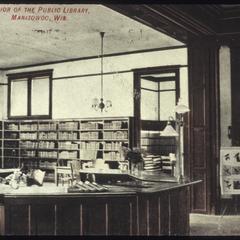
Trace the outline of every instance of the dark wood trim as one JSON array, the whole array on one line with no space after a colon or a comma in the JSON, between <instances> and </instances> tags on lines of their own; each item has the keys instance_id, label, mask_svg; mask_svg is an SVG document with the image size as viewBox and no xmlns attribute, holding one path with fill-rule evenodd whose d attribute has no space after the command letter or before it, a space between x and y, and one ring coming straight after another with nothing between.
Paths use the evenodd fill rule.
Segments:
<instances>
[{"instance_id":1,"label":"dark wood trim","mask_svg":"<svg viewBox=\"0 0 240 240\"><path fill-rule=\"evenodd\" d=\"M92 73L94 74L89 74L75 75L59 77L52 78L52 80L61 80L66 79L79 78L84 77L99 76L102 74L100 73ZM121 71L107 72L103 73L103 75L110 75L114 74L129 73L134 71L138 71L141 72L142 69L146 69L146 70L150 69L150 70L152 69L154 71L155 66L151 68L143 68L139 69L125 70ZM188 67L188 65L176 65L177 68L183 68ZM163 66L162 68L167 68L167 69L171 67L172 66ZM170 78L168 76L164 81L170 81L167 78ZM155 68L157 69L161 67L157 67ZM170 72L172 72L171 70ZM174 76L173 78L175 78ZM164 78L166 77L163 78L164 79Z\"/></svg>"},{"instance_id":2,"label":"dark wood trim","mask_svg":"<svg viewBox=\"0 0 240 240\"><path fill-rule=\"evenodd\" d=\"M197 186L193 187L191 193L191 206L192 212L211 214L215 214L218 198L217 191L217 167L219 152L219 121L219 107L216 105L219 100L219 89L218 64L219 50L218 46L213 47L211 44L203 43L200 41L189 46L188 54L189 64L189 105L191 110L189 118L190 124L184 129L189 132L189 140L185 139L188 144L185 150L188 154L187 159L188 166L184 166L190 171L190 179L201 179L204 181Z\"/></svg>"},{"instance_id":3,"label":"dark wood trim","mask_svg":"<svg viewBox=\"0 0 240 240\"><path fill-rule=\"evenodd\" d=\"M141 88L141 90L144 90L154 92L160 92L158 90L154 90L145 88Z\"/></svg>"},{"instance_id":4,"label":"dark wood trim","mask_svg":"<svg viewBox=\"0 0 240 240\"><path fill-rule=\"evenodd\" d=\"M133 87L134 91L134 103L133 107L134 115L134 121L135 135L136 139L135 141L136 147L140 147L140 139L141 123L140 119L141 121L140 115L141 117L141 82L139 78L140 78L139 73L135 72L134 73Z\"/></svg>"},{"instance_id":5,"label":"dark wood trim","mask_svg":"<svg viewBox=\"0 0 240 240\"><path fill-rule=\"evenodd\" d=\"M7 104L7 117L9 120L10 115L11 103L11 80L9 80L8 83L8 89Z\"/></svg>"},{"instance_id":6,"label":"dark wood trim","mask_svg":"<svg viewBox=\"0 0 240 240\"><path fill-rule=\"evenodd\" d=\"M160 120L160 106L159 108L160 104L160 94L158 94L158 120ZM160 82L158 82L158 92L160 92Z\"/></svg>"},{"instance_id":7,"label":"dark wood trim","mask_svg":"<svg viewBox=\"0 0 240 240\"><path fill-rule=\"evenodd\" d=\"M178 69L182 66L180 65L169 65L165 66L150 67L144 68L138 68L132 69L132 71L137 72L137 73L142 75L145 74L150 74L151 72L151 74L160 72L163 73L170 73L177 69Z\"/></svg>"},{"instance_id":8,"label":"dark wood trim","mask_svg":"<svg viewBox=\"0 0 240 240\"><path fill-rule=\"evenodd\" d=\"M6 74L6 75L8 78L9 79L16 79L25 78L34 77L32 76L37 77L49 75L53 72L53 69L47 69L45 70L31 71L27 72L11 73Z\"/></svg>"},{"instance_id":9,"label":"dark wood trim","mask_svg":"<svg viewBox=\"0 0 240 240\"><path fill-rule=\"evenodd\" d=\"M176 97L176 104L177 106L177 102L180 96L180 74L179 69L178 67L175 71L175 76L176 76L175 80L176 86L175 85Z\"/></svg>"},{"instance_id":10,"label":"dark wood trim","mask_svg":"<svg viewBox=\"0 0 240 240\"><path fill-rule=\"evenodd\" d=\"M154 81L154 79L148 79L145 77L140 77L143 79L149 81L158 82L171 81L175 81L175 77L176 79L175 75L174 77L156 77Z\"/></svg>"},{"instance_id":11,"label":"dark wood trim","mask_svg":"<svg viewBox=\"0 0 240 240\"><path fill-rule=\"evenodd\" d=\"M189 234L189 206L188 195L190 184L184 186L176 187L171 189L167 188L163 191L145 192L146 193L136 192L129 194L120 192L114 195L108 194L102 195L93 193L88 195L82 194L76 194L69 196L68 194L58 195L20 196L15 195L13 196L2 197L4 205L0 206L0 235L12 235L67 235L65 236L74 235L76 236L81 235L142 235L146 236L161 235L182 235L184 236Z\"/></svg>"},{"instance_id":12,"label":"dark wood trim","mask_svg":"<svg viewBox=\"0 0 240 240\"><path fill-rule=\"evenodd\" d=\"M52 86L53 78L53 71L52 71L49 76L49 118L52 119L52 92L53 88Z\"/></svg>"},{"instance_id":13,"label":"dark wood trim","mask_svg":"<svg viewBox=\"0 0 240 240\"><path fill-rule=\"evenodd\" d=\"M78 61L94 59L99 58L102 56L100 55L94 55L96 56L91 56L85 57L68 59L64 60L54 61L36 64L27 65L17 66L13 67L1 68L2 71L14 70L17 69L34 67L48 65L57 64L61 63ZM186 48L186 45L181 45L179 46L173 46L157 48L149 49L139 50L124 52L108 54L104 54L103 56L104 58L108 57L112 57L125 55L143 53L159 51L163 51L177 49Z\"/></svg>"},{"instance_id":14,"label":"dark wood trim","mask_svg":"<svg viewBox=\"0 0 240 240\"><path fill-rule=\"evenodd\" d=\"M239 55L240 51L240 47L232 47L230 48L230 52L231 58L230 56L231 62L231 102L232 110L231 108L232 116L232 138L232 146L240 146L240 135L239 137L240 129L239 125L240 121L239 104L239 98L240 100L239 93L240 86L239 82L240 64L240 59Z\"/></svg>"},{"instance_id":15,"label":"dark wood trim","mask_svg":"<svg viewBox=\"0 0 240 240\"><path fill-rule=\"evenodd\" d=\"M79 75L66 76L53 78L52 80L56 80L69 79L75 78L88 77L95 76L99 76L102 74L100 73L95 73L91 74L87 74ZM103 75L109 75L123 73L128 73L133 71L131 70L125 70L121 71L107 72L103 73Z\"/></svg>"},{"instance_id":16,"label":"dark wood trim","mask_svg":"<svg viewBox=\"0 0 240 240\"><path fill-rule=\"evenodd\" d=\"M175 77L174 77L176 85L175 89L174 90L176 93L176 100L175 98L176 105L180 94L180 85L179 66L181 65L174 65L170 66L166 66L154 67L137 69L133 69L134 75L134 92L141 92L141 89L143 89L151 91L158 92L159 91L146 89L145 88L141 88L141 75L150 74L166 73L170 73L174 72L175 73ZM137 132L136 138L139 145L139 147L141 143L140 134L140 130L141 131L143 124L145 129L145 123L154 122L156 125L156 121L147 121L141 120L141 96L137 99L134 98L134 109L135 123L137 126L137 128L135 128ZM166 125L166 121L160 121L161 123L161 131L164 125ZM158 97L158 101L160 102L159 95ZM168 91L174 91L172 90L165 90ZM158 113L158 119L160 116L159 115Z\"/></svg>"},{"instance_id":17,"label":"dark wood trim","mask_svg":"<svg viewBox=\"0 0 240 240\"><path fill-rule=\"evenodd\" d=\"M0 86L8 86L8 83L0 83Z\"/></svg>"},{"instance_id":18,"label":"dark wood trim","mask_svg":"<svg viewBox=\"0 0 240 240\"><path fill-rule=\"evenodd\" d=\"M32 111L31 112L32 108L31 110L32 100L31 102L32 98L32 82L30 76L28 79L27 96L27 115L28 117L32 115L31 113ZM11 112L11 109L10 110Z\"/></svg>"},{"instance_id":19,"label":"dark wood trim","mask_svg":"<svg viewBox=\"0 0 240 240\"><path fill-rule=\"evenodd\" d=\"M176 89L167 89L165 90L159 90L159 92L165 92L172 91L176 91ZM177 97L176 98L177 100Z\"/></svg>"}]
</instances>

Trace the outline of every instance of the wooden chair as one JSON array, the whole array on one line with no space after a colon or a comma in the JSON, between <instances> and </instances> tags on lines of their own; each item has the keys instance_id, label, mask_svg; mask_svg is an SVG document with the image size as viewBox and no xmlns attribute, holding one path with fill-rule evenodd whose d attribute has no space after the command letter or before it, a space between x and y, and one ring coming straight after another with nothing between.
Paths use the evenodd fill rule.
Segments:
<instances>
[{"instance_id":1,"label":"wooden chair","mask_svg":"<svg viewBox=\"0 0 240 240\"><path fill-rule=\"evenodd\" d=\"M80 176L81 162L78 160L72 160L70 164L72 175L72 179L75 180L80 181Z\"/></svg>"},{"instance_id":2,"label":"wooden chair","mask_svg":"<svg viewBox=\"0 0 240 240\"><path fill-rule=\"evenodd\" d=\"M80 180L80 174L81 164L79 160L72 160L69 165L70 166L56 166L55 171L55 182L57 186L60 181L61 181L63 186L66 181L68 184L72 184L73 180Z\"/></svg>"},{"instance_id":3,"label":"wooden chair","mask_svg":"<svg viewBox=\"0 0 240 240\"><path fill-rule=\"evenodd\" d=\"M58 187L58 183L61 182L63 186L65 182L67 182L69 186L70 185L72 181L72 175L71 166L56 166L55 169L55 182Z\"/></svg>"}]
</instances>

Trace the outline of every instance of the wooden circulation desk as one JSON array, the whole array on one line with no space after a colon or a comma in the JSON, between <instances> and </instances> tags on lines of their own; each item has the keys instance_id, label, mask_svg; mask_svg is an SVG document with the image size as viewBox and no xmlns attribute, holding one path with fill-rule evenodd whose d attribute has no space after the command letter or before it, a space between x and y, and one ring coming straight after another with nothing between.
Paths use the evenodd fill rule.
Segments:
<instances>
[{"instance_id":1,"label":"wooden circulation desk","mask_svg":"<svg viewBox=\"0 0 240 240\"><path fill-rule=\"evenodd\" d=\"M190 186L201 181L189 182L191 183L180 184L172 182L144 182L143 187L135 186L125 186L107 185L110 191L99 193L67 193L67 187L63 186L57 186L52 183L44 183L42 187L34 185L30 187L21 187L15 191L7 185L0 184L0 234L3 235L189 235L189 190Z\"/></svg>"}]
</instances>

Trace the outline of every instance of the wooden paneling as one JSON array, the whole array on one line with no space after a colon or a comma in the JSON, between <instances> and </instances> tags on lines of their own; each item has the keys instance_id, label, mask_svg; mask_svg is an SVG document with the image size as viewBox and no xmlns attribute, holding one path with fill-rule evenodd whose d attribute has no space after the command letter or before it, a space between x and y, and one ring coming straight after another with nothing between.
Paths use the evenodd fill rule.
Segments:
<instances>
[{"instance_id":1,"label":"wooden paneling","mask_svg":"<svg viewBox=\"0 0 240 240\"><path fill-rule=\"evenodd\" d=\"M214 208L216 204L217 193L216 170L218 162L218 137L219 125L218 90L218 47L210 42L205 42L199 41L190 45L188 50L189 64L189 105L191 110L190 114L189 135L190 139L188 153L189 151L188 163L190 166L190 176L192 180L201 179L204 181L200 186L195 186L192 195L192 211L210 213Z\"/></svg>"},{"instance_id":2,"label":"wooden paneling","mask_svg":"<svg viewBox=\"0 0 240 240\"><path fill-rule=\"evenodd\" d=\"M168 207L169 201L169 195L167 194L162 194L160 195L159 196L158 203L159 205L158 214L160 214L160 220L158 228L159 228L159 234L162 235L168 235L170 231L169 228L170 225L169 224L170 217L169 213L169 205Z\"/></svg>"},{"instance_id":3,"label":"wooden paneling","mask_svg":"<svg viewBox=\"0 0 240 240\"><path fill-rule=\"evenodd\" d=\"M205 135L206 133L204 128L194 128L193 131L192 135L193 137L192 141L194 142L194 149L192 149L192 155L194 159L194 162L192 163L193 167L200 167L205 168L206 166L206 161L203 160L206 159L205 144Z\"/></svg>"},{"instance_id":4,"label":"wooden paneling","mask_svg":"<svg viewBox=\"0 0 240 240\"><path fill-rule=\"evenodd\" d=\"M207 203L209 199L208 198L206 186L207 182L205 169L196 169L196 171L194 173L193 178L197 180L198 179L200 179L204 181L197 185L192 187L191 198L192 202L192 212L196 212L205 213L207 210Z\"/></svg>"},{"instance_id":5,"label":"wooden paneling","mask_svg":"<svg viewBox=\"0 0 240 240\"><path fill-rule=\"evenodd\" d=\"M97 200L95 199L94 201L90 200L83 203L83 235L108 235L108 205L105 201Z\"/></svg>"},{"instance_id":6,"label":"wooden paneling","mask_svg":"<svg viewBox=\"0 0 240 240\"><path fill-rule=\"evenodd\" d=\"M0 205L0 236L5 234L5 210L3 205Z\"/></svg>"},{"instance_id":7,"label":"wooden paneling","mask_svg":"<svg viewBox=\"0 0 240 240\"><path fill-rule=\"evenodd\" d=\"M29 209L27 204L22 204L20 208L19 205L9 205L5 207L5 214L6 212L5 219L5 234L10 235L30 235L29 214Z\"/></svg>"},{"instance_id":8,"label":"wooden paneling","mask_svg":"<svg viewBox=\"0 0 240 240\"><path fill-rule=\"evenodd\" d=\"M240 47L231 47L231 89L232 109L232 132L231 130L232 144L234 146L240 146L240 113L239 109L240 97L240 53Z\"/></svg>"},{"instance_id":9,"label":"wooden paneling","mask_svg":"<svg viewBox=\"0 0 240 240\"><path fill-rule=\"evenodd\" d=\"M133 202L127 198L127 199L116 200L109 202L108 207L108 234L111 235L132 235L133 233Z\"/></svg>"},{"instance_id":10,"label":"wooden paneling","mask_svg":"<svg viewBox=\"0 0 240 240\"><path fill-rule=\"evenodd\" d=\"M187 235L189 226L188 187L181 187L183 188L154 193L146 193L133 196L124 195L120 196L102 197L95 196L62 198L54 197L50 198L44 197L19 197L21 198L8 197L5 202L5 206L0 208L1 235L14 235L84 235L148 235ZM6 223L4 228L4 222Z\"/></svg>"},{"instance_id":11,"label":"wooden paneling","mask_svg":"<svg viewBox=\"0 0 240 240\"><path fill-rule=\"evenodd\" d=\"M57 227L56 229L57 235L82 235L82 204L78 203L74 203L72 204L62 204L56 205L57 211L56 210L57 221L56 225Z\"/></svg>"},{"instance_id":12,"label":"wooden paneling","mask_svg":"<svg viewBox=\"0 0 240 240\"><path fill-rule=\"evenodd\" d=\"M148 231L148 235L159 235L160 216L159 209L159 196L155 195L152 195L154 196L148 198L147 205L147 210L148 214L147 215Z\"/></svg>"},{"instance_id":13,"label":"wooden paneling","mask_svg":"<svg viewBox=\"0 0 240 240\"><path fill-rule=\"evenodd\" d=\"M55 205L51 204L40 204L36 205L29 205L30 208L31 206L31 217L29 220L31 223L31 235L56 235L56 212Z\"/></svg>"},{"instance_id":14,"label":"wooden paneling","mask_svg":"<svg viewBox=\"0 0 240 240\"><path fill-rule=\"evenodd\" d=\"M188 227L189 219L187 207L188 207L187 193L186 189L178 189L180 190L170 192L169 195L169 231L170 235L186 235L186 232L187 234L189 230ZM178 212L178 214L176 217L176 212Z\"/></svg>"}]
</instances>

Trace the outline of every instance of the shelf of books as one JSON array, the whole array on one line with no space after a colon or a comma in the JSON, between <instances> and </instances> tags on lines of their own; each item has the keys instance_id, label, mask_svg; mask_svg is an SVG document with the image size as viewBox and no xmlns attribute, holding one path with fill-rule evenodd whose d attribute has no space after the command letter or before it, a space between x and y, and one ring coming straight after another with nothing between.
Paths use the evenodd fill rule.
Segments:
<instances>
[{"instance_id":1,"label":"shelf of books","mask_svg":"<svg viewBox=\"0 0 240 240\"><path fill-rule=\"evenodd\" d=\"M132 137L129 133L132 126L132 119L128 117L124 118L109 118L87 119L36 120L3 120L0 125L1 163L1 168L15 168L25 166L32 168L39 168L50 172L54 169L56 165L60 165L67 166L71 160L78 160L84 163L93 161L97 159L101 159L109 164L110 168L117 168L119 161L123 160L120 155L120 149L122 145L131 147L131 141Z\"/></svg>"}]
</instances>

